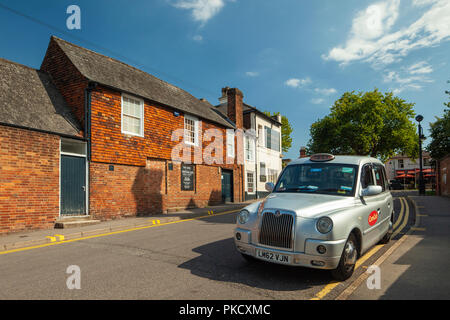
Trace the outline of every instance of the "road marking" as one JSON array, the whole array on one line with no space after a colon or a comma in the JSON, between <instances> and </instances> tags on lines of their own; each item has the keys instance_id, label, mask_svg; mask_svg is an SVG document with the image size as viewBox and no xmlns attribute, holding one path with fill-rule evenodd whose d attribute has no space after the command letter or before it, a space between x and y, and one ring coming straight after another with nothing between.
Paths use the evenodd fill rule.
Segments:
<instances>
[{"instance_id":1,"label":"road marking","mask_svg":"<svg viewBox=\"0 0 450 320\"><path fill-rule=\"evenodd\" d=\"M399 198L398 198L400 202L401 207L399 215L394 225L393 224L393 229L395 230L401 221L403 217L404 211L404 207L403 202L401 197Z\"/></svg>"},{"instance_id":2,"label":"road marking","mask_svg":"<svg viewBox=\"0 0 450 320\"><path fill-rule=\"evenodd\" d=\"M0 251L0 255L24 251L46 247L56 245L74 242L78 241L83 240L91 239L105 236L119 234L134 231L148 229L148 228L164 226L172 224L197 220L208 217L210 216L208 215L198 217L179 220L158 224L132 228L128 229L111 232L83 237L72 239L56 242L56 238L48 236L47 238L54 238L55 240L49 243L33 246L14 249L9 250L5 251ZM232 210L215 214L215 216L218 216L233 213L239 212L240 209L236 210Z\"/></svg>"},{"instance_id":3,"label":"road marking","mask_svg":"<svg viewBox=\"0 0 450 320\"><path fill-rule=\"evenodd\" d=\"M392 238L394 238L406 225L408 221L409 217L409 207L406 199L402 199L405 203L405 211L403 220L399 227L395 230L394 231L393 235L392 233Z\"/></svg>"},{"instance_id":4,"label":"road marking","mask_svg":"<svg viewBox=\"0 0 450 320\"><path fill-rule=\"evenodd\" d=\"M408 205L406 200L402 198L399 198L401 206L399 217L393 227L395 234L402 230L407 222L409 217L409 210ZM311 299L309 300L320 300L330 293L334 288L338 286L341 282L332 281L328 284ZM376 245L359 259L357 261L355 265L355 270L357 269L372 256L381 249L385 245ZM396 229L396 228L402 221L400 228ZM404 205L402 200L406 203ZM404 214L405 210L406 212L405 217ZM392 236L394 238L394 232ZM405 209L406 206L406 211Z\"/></svg>"},{"instance_id":5,"label":"road marking","mask_svg":"<svg viewBox=\"0 0 450 320\"><path fill-rule=\"evenodd\" d=\"M333 281L328 284L320 291L314 296L316 297L309 299L312 300L320 300L324 297L330 292L337 286L342 282ZM384 246L385 245L376 245L359 259L358 260L355 265L355 270L359 267L368 259Z\"/></svg>"},{"instance_id":6,"label":"road marking","mask_svg":"<svg viewBox=\"0 0 450 320\"><path fill-rule=\"evenodd\" d=\"M60 235L58 234L54 236L57 237L58 237L58 241L63 241L64 239L64 235Z\"/></svg>"},{"instance_id":7,"label":"road marking","mask_svg":"<svg viewBox=\"0 0 450 320\"><path fill-rule=\"evenodd\" d=\"M375 265L380 267L383 262L406 240L414 229L426 229L424 228L418 228L420 221L419 216L416 219L415 225L409 229L407 233L385 252L374 264ZM369 275L366 271L365 273L361 274L359 278L357 279L344 290L335 300L345 300L362 284L364 280L366 280ZM418 207L414 200L412 200L415 210L414 209L415 214L421 216L417 213L419 213ZM408 208L407 200L405 200L406 205Z\"/></svg>"},{"instance_id":8,"label":"road marking","mask_svg":"<svg viewBox=\"0 0 450 320\"><path fill-rule=\"evenodd\" d=\"M46 236L46 238L50 240L52 242L56 242L56 237L50 236Z\"/></svg>"},{"instance_id":9,"label":"road marking","mask_svg":"<svg viewBox=\"0 0 450 320\"><path fill-rule=\"evenodd\" d=\"M211 211L208 211L208 215L214 215L214 214L213 210L209 210Z\"/></svg>"},{"instance_id":10,"label":"road marking","mask_svg":"<svg viewBox=\"0 0 450 320\"><path fill-rule=\"evenodd\" d=\"M364 280L366 280L369 275L367 271L362 274L341 293L335 300L345 300L362 284ZM406 235L399 240L391 247L379 258L375 261L373 265L378 266L380 266L392 253L400 244L404 242L407 237Z\"/></svg>"}]
</instances>

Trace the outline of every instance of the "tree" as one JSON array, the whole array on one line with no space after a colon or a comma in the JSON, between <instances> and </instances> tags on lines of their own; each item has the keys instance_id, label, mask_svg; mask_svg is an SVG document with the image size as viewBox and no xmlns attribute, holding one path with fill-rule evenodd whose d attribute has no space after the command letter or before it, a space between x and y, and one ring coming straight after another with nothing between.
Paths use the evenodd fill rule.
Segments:
<instances>
[{"instance_id":1,"label":"tree","mask_svg":"<svg viewBox=\"0 0 450 320\"><path fill-rule=\"evenodd\" d=\"M434 123L430 123L430 136L432 140L426 149L430 152L430 156L434 159L439 159L445 156L450 153L450 102L444 103L446 109L444 110L444 114L442 118L436 117L436 121ZM450 91L445 91L445 93L449 95L450 99ZM450 81L447 82L450 83Z\"/></svg>"},{"instance_id":2,"label":"tree","mask_svg":"<svg viewBox=\"0 0 450 320\"><path fill-rule=\"evenodd\" d=\"M282 146L282 150L285 154L291 148L292 144L292 139L291 134L293 130L291 126L287 117L283 115L282 114L281 119L282 127L281 125ZM276 116L280 114L280 112L277 112L272 114L268 111L264 111L264 112L267 116L272 117Z\"/></svg>"},{"instance_id":3,"label":"tree","mask_svg":"<svg viewBox=\"0 0 450 320\"><path fill-rule=\"evenodd\" d=\"M309 140L307 148L309 153L325 153L353 155L367 155L378 158L383 161L398 153L405 154L414 159L418 156L418 137L414 120L413 103L408 103L389 92L384 94L375 89L374 91L357 93L353 91L344 93L333 105L329 114L311 125L310 132L311 139Z\"/></svg>"}]
</instances>

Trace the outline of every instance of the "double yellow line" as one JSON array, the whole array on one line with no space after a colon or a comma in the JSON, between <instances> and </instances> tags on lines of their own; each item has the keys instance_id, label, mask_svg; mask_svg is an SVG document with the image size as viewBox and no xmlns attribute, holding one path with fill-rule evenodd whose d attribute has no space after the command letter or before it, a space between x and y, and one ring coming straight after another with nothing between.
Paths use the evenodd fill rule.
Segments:
<instances>
[{"instance_id":1,"label":"double yellow line","mask_svg":"<svg viewBox=\"0 0 450 320\"><path fill-rule=\"evenodd\" d=\"M409 207L406 199L402 197L399 198L400 204L400 210L399 215L395 222L393 226L393 230L392 238L394 238L406 225L408 221L409 217ZM341 282L333 281L328 284L312 298L309 300L320 300L330 293L334 288L338 286ZM372 256L381 249L385 245L376 245L366 253L356 262L355 266L355 270L357 269Z\"/></svg>"}]
</instances>

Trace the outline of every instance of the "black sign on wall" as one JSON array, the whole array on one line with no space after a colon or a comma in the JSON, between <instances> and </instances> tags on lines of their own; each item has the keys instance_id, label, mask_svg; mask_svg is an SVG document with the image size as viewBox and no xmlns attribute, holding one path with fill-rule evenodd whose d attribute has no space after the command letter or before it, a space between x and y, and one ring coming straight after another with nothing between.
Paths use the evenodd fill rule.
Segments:
<instances>
[{"instance_id":1,"label":"black sign on wall","mask_svg":"<svg viewBox=\"0 0 450 320\"><path fill-rule=\"evenodd\" d=\"M181 164L181 190L186 191L194 191L195 181L195 166L192 164Z\"/></svg>"}]
</instances>

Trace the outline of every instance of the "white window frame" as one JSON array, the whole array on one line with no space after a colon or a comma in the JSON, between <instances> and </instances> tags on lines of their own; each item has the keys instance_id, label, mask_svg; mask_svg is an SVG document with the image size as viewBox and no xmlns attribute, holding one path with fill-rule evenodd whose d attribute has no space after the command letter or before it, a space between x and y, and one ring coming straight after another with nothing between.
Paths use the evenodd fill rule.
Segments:
<instances>
[{"instance_id":1,"label":"white window frame","mask_svg":"<svg viewBox=\"0 0 450 320\"><path fill-rule=\"evenodd\" d=\"M198 146L199 142L198 136L199 124L199 119L196 117L186 114L184 116L184 143L188 145ZM187 135L186 120L189 120L194 122L194 142L189 141L186 139Z\"/></svg>"},{"instance_id":2,"label":"white window frame","mask_svg":"<svg viewBox=\"0 0 450 320\"><path fill-rule=\"evenodd\" d=\"M136 136L140 137L144 137L144 100L141 98L124 93L122 93L121 98L121 132L124 134ZM126 131L122 128L124 128L123 123L124 115L123 108L123 98L125 97L131 99L136 100L140 102L141 111L140 124L140 132L141 133L137 134L133 132ZM129 115L124 114L126 115L125 116L132 117L136 117Z\"/></svg>"},{"instance_id":3,"label":"white window frame","mask_svg":"<svg viewBox=\"0 0 450 320\"><path fill-rule=\"evenodd\" d=\"M255 160L255 138L251 137L253 136L245 135L245 160L250 162L254 162Z\"/></svg>"},{"instance_id":4,"label":"white window frame","mask_svg":"<svg viewBox=\"0 0 450 320\"><path fill-rule=\"evenodd\" d=\"M226 133L227 141L227 145L226 143L227 149L227 156L230 158L234 158L235 156L235 134L233 129L227 129Z\"/></svg>"},{"instance_id":5,"label":"white window frame","mask_svg":"<svg viewBox=\"0 0 450 320\"><path fill-rule=\"evenodd\" d=\"M246 174L246 190L248 194L255 194L255 190L256 190L255 186L256 186L255 176L255 172L249 171L247 171ZM249 183L248 178L250 173L251 174L253 179L252 184L253 185L252 187L253 191L249 191Z\"/></svg>"}]
</instances>

